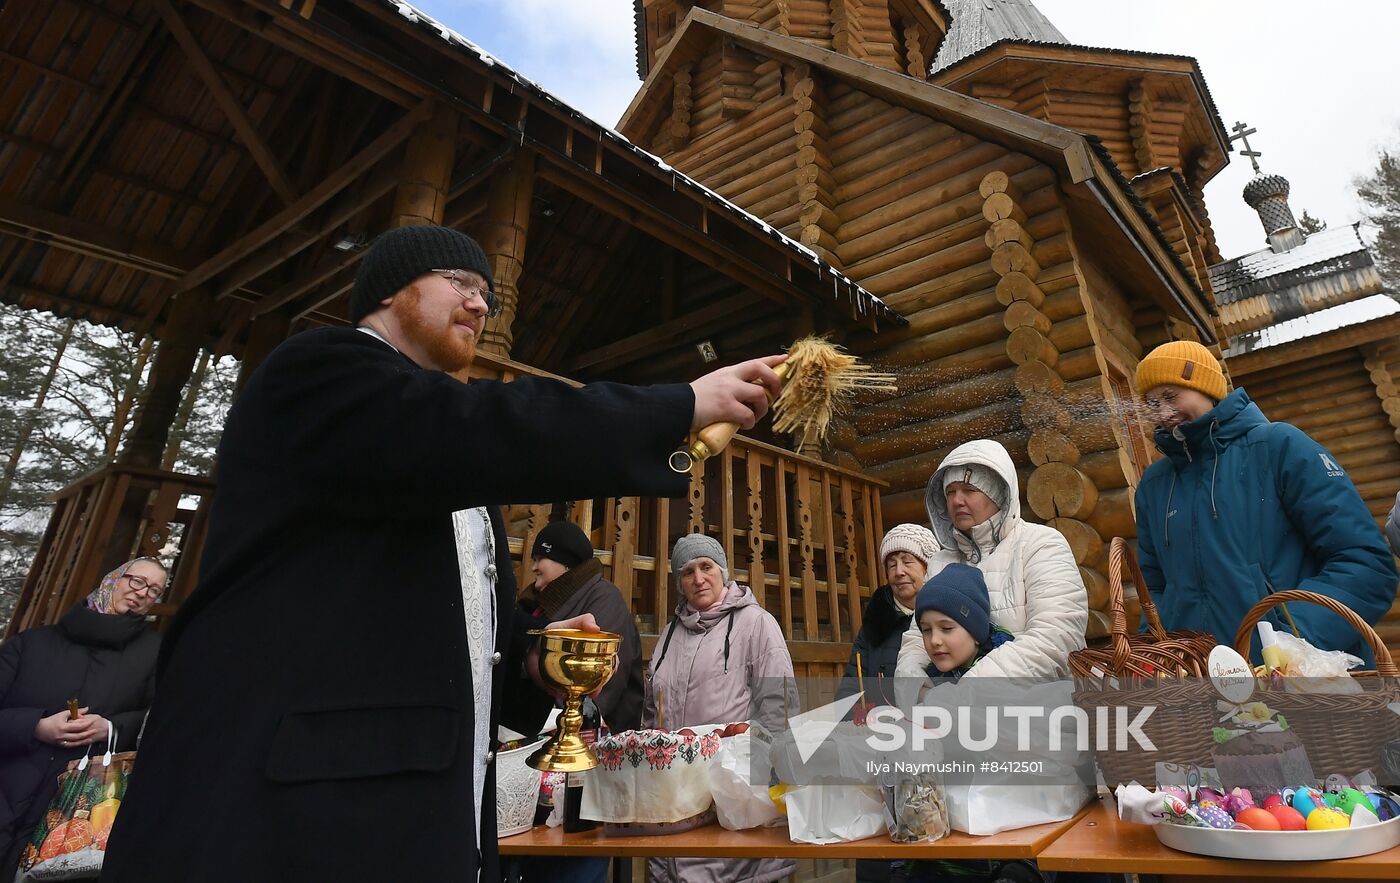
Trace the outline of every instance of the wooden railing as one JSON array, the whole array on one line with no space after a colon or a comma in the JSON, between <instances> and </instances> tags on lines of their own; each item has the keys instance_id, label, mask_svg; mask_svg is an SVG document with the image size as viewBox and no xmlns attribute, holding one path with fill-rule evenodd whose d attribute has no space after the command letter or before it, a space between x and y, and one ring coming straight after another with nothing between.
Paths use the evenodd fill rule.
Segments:
<instances>
[{"instance_id":1,"label":"wooden railing","mask_svg":"<svg viewBox=\"0 0 1400 883\"><path fill-rule=\"evenodd\" d=\"M139 555L159 557L171 566L170 583L162 600L152 612L169 615L193 589L205 534L204 525L214 486L212 479L139 468L108 465L80 479L56 494L55 505L6 633L11 635L31 626L56 622L74 603L97 587L103 575L111 568ZM140 516L133 535L121 539L115 536L122 509L133 499L140 504Z\"/></svg>"},{"instance_id":2,"label":"wooden railing","mask_svg":"<svg viewBox=\"0 0 1400 883\"><path fill-rule=\"evenodd\" d=\"M507 512L512 554L518 561L520 585L530 582L528 554L539 531L553 517L567 517L588 532L604 566L604 574L617 585L633 610L643 635L655 635L666 625L680 597L670 574L669 551L675 540L686 533L703 532L721 541L734 579L753 587L763 606L778 618L802 675L828 674L846 662L849 642L859 629L864 605L881 578L877 548L883 533L880 509L880 481L740 436L718 456L696 468L687 500L626 497L549 506L514 507Z\"/></svg>"},{"instance_id":3,"label":"wooden railing","mask_svg":"<svg viewBox=\"0 0 1400 883\"><path fill-rule=\"evenodd\" d=\"M828 675L843 668L866 601L882 580L877 548L883 533L879 480L740 436L719 455L695 468L688 497L683 500L630 497L561 502L555 505L506 507L505 516L519 586L531 582L529 554L537 534L551 518L566 517L583 527L598 550L606 575L620 588L636 616L647 654L677 604L679 591L669 575L669 552L675 540L688 532L704 532L722 542L734 579L753 587L764 607L780 621L800 675ZM109 465L61 491L8 632L57 620L77 600L95 587L106 569L138 554L159 554L172 565L170 589L154 613L169 616L194 587L208 504L214 487L213 479ZM507 380L541 371L507 360L479 354L471 376ZM128 541L112 536L121 508L134 498L144 502L139 532Z\"/></svg>"}]
</instances>

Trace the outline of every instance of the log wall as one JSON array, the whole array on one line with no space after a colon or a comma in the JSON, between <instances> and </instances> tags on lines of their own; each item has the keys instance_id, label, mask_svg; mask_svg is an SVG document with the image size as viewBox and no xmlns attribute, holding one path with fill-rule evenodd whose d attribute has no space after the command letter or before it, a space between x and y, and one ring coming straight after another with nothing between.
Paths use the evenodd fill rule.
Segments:
<instances>
[{"instance_id":1,"label":"log wall","mask_svg":"<svg viewBox=\"0 0 1400 883\"><path fill-rule=\"evenodd\" d=\"M1090 596L1092 637L1103 633L1107 622L1106 542L1114 536L1135 537L1131 488L1151 458L1149 436L1138 424L1130 377L1145 349L1183 334L1167 315L1130 298L1113 279L1111 255L1098 256L1091 244L1077 244L1053 169L798 65L782 69L780 93L764 94L753 112L703 131L691 118L692 140L666 157L669 162L808 245L909 319L908 328L849 336L848 347L898 376L897 396L862 402L832 438L838 459L890 484L882 499L885 523L925 522L924 486L943 458L958 444L993 437L1008 449L1018 470L1025 518L1054 525L1070 542ZM1148 114L1137 120L1147 140L1133 147L1127 96L1072 95L1037 81L1001 96L1010 107L1049 118L1072 103L1080 129L1098 128L1129 169L1139 148L1145 161L1161 161ZM1191 243L1182 237L1183 256L1195 264ZM696 85L691 100L696 109L704 104ZM695 84L707 62L696 63Z\"/></svg>"},{"instance_id":2,"label":"log wall","mask_svg":"<svg viewBox=\"0 0 1400 883\"><path fill-rule=\"evenodd\" d=\"M1388 342L1349 349L1253 373L1237 379L1269 419L1289 422L1329 449L1356 485L1378 525L1382 526L1400 488L1400 390L1395 381L1400 375L1400 344ZM1394 653L1400 653L1400 603L1396 604L1377 629Z\"/></svg>"}]
</instances>

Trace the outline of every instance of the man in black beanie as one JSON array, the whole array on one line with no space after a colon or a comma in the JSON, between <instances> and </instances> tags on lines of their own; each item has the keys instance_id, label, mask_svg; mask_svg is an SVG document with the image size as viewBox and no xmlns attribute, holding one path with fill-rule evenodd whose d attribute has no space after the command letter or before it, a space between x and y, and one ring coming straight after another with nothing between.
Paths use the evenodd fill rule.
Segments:
<instances>
[{"instance_id":1,"label":"man in black beanie","mask_svg":"<svg viewBox=\"0 0 1400 883\"><path fill-rule=\"evenodd\" d=\"M487 257L471 238L445 227L407 227L381 235L360 263L351 299L352 328L325 328L297 335L281 344L253 374L229 413L219 450L219 481L196 589L165 634L140 760L109 842L102 878L109 881L498 880L493 739L498 722L524 733L536 733L552 700L530 676L532 642L516 609L516 587L499 505L609 496L681 496L689 482L669 470L666 459L692 429L724 420L752 427L779 388L773 356L721 369L690 383L640 387L598 383L580 389L538 378L464 384L444 373L468 367L496 298ZM555 624L597 629L591 614Z\"/></svg>"}]
</instances>

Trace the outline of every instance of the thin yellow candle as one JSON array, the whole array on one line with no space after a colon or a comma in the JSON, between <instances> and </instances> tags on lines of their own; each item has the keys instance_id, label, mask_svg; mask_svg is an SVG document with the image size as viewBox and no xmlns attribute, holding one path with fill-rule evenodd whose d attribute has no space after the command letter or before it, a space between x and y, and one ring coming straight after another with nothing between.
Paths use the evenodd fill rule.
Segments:
<instances>
[{"instance_id":1,"label":"thin yellow candle","mask_svg":"<svg viewBox=\"0 0 1400 883\"><path fill-rule=\"evenodd\" d=\"M865 702L865 698L863 686L863 676L861 655L857 652L856 657L856 663L858 680L860 687L860 701L863 706Z\"/></svg>"}]
</instances>

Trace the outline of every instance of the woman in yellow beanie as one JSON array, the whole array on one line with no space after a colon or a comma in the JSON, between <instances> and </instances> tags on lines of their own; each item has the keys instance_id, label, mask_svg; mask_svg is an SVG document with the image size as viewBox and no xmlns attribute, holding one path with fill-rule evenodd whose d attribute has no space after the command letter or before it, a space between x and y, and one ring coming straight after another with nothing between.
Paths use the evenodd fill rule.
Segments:
<instances>
[{"instance_id":1,"label":"woman in yellow beanie","mask_svg":"<svg viewBox=\"0 0 1400 883\"><path fill-rule=\"evenodd\" d=\"M1336 598L1373 624L1389 609L1396 593L1397 571L1384 539L1352 482L1331 453L1291 424L1269 421L1241 388L1230 391L1219 361L1200 343L1176 341L1155 348L1138 366L1135 382L1157 427L1154 441L1166 456L1145 470L1136 492L1138 551L1143 574L1167 629L1198 629L1215 635L1220 642L1229 645L1246 611L1264 595L1287 588L1301 588ZM1371 662L1371 653L1352 627L1317 605L1291 605L1290 615L1305 639L1321 649L1345 650Z\"/></svg>"}]
</instances>

